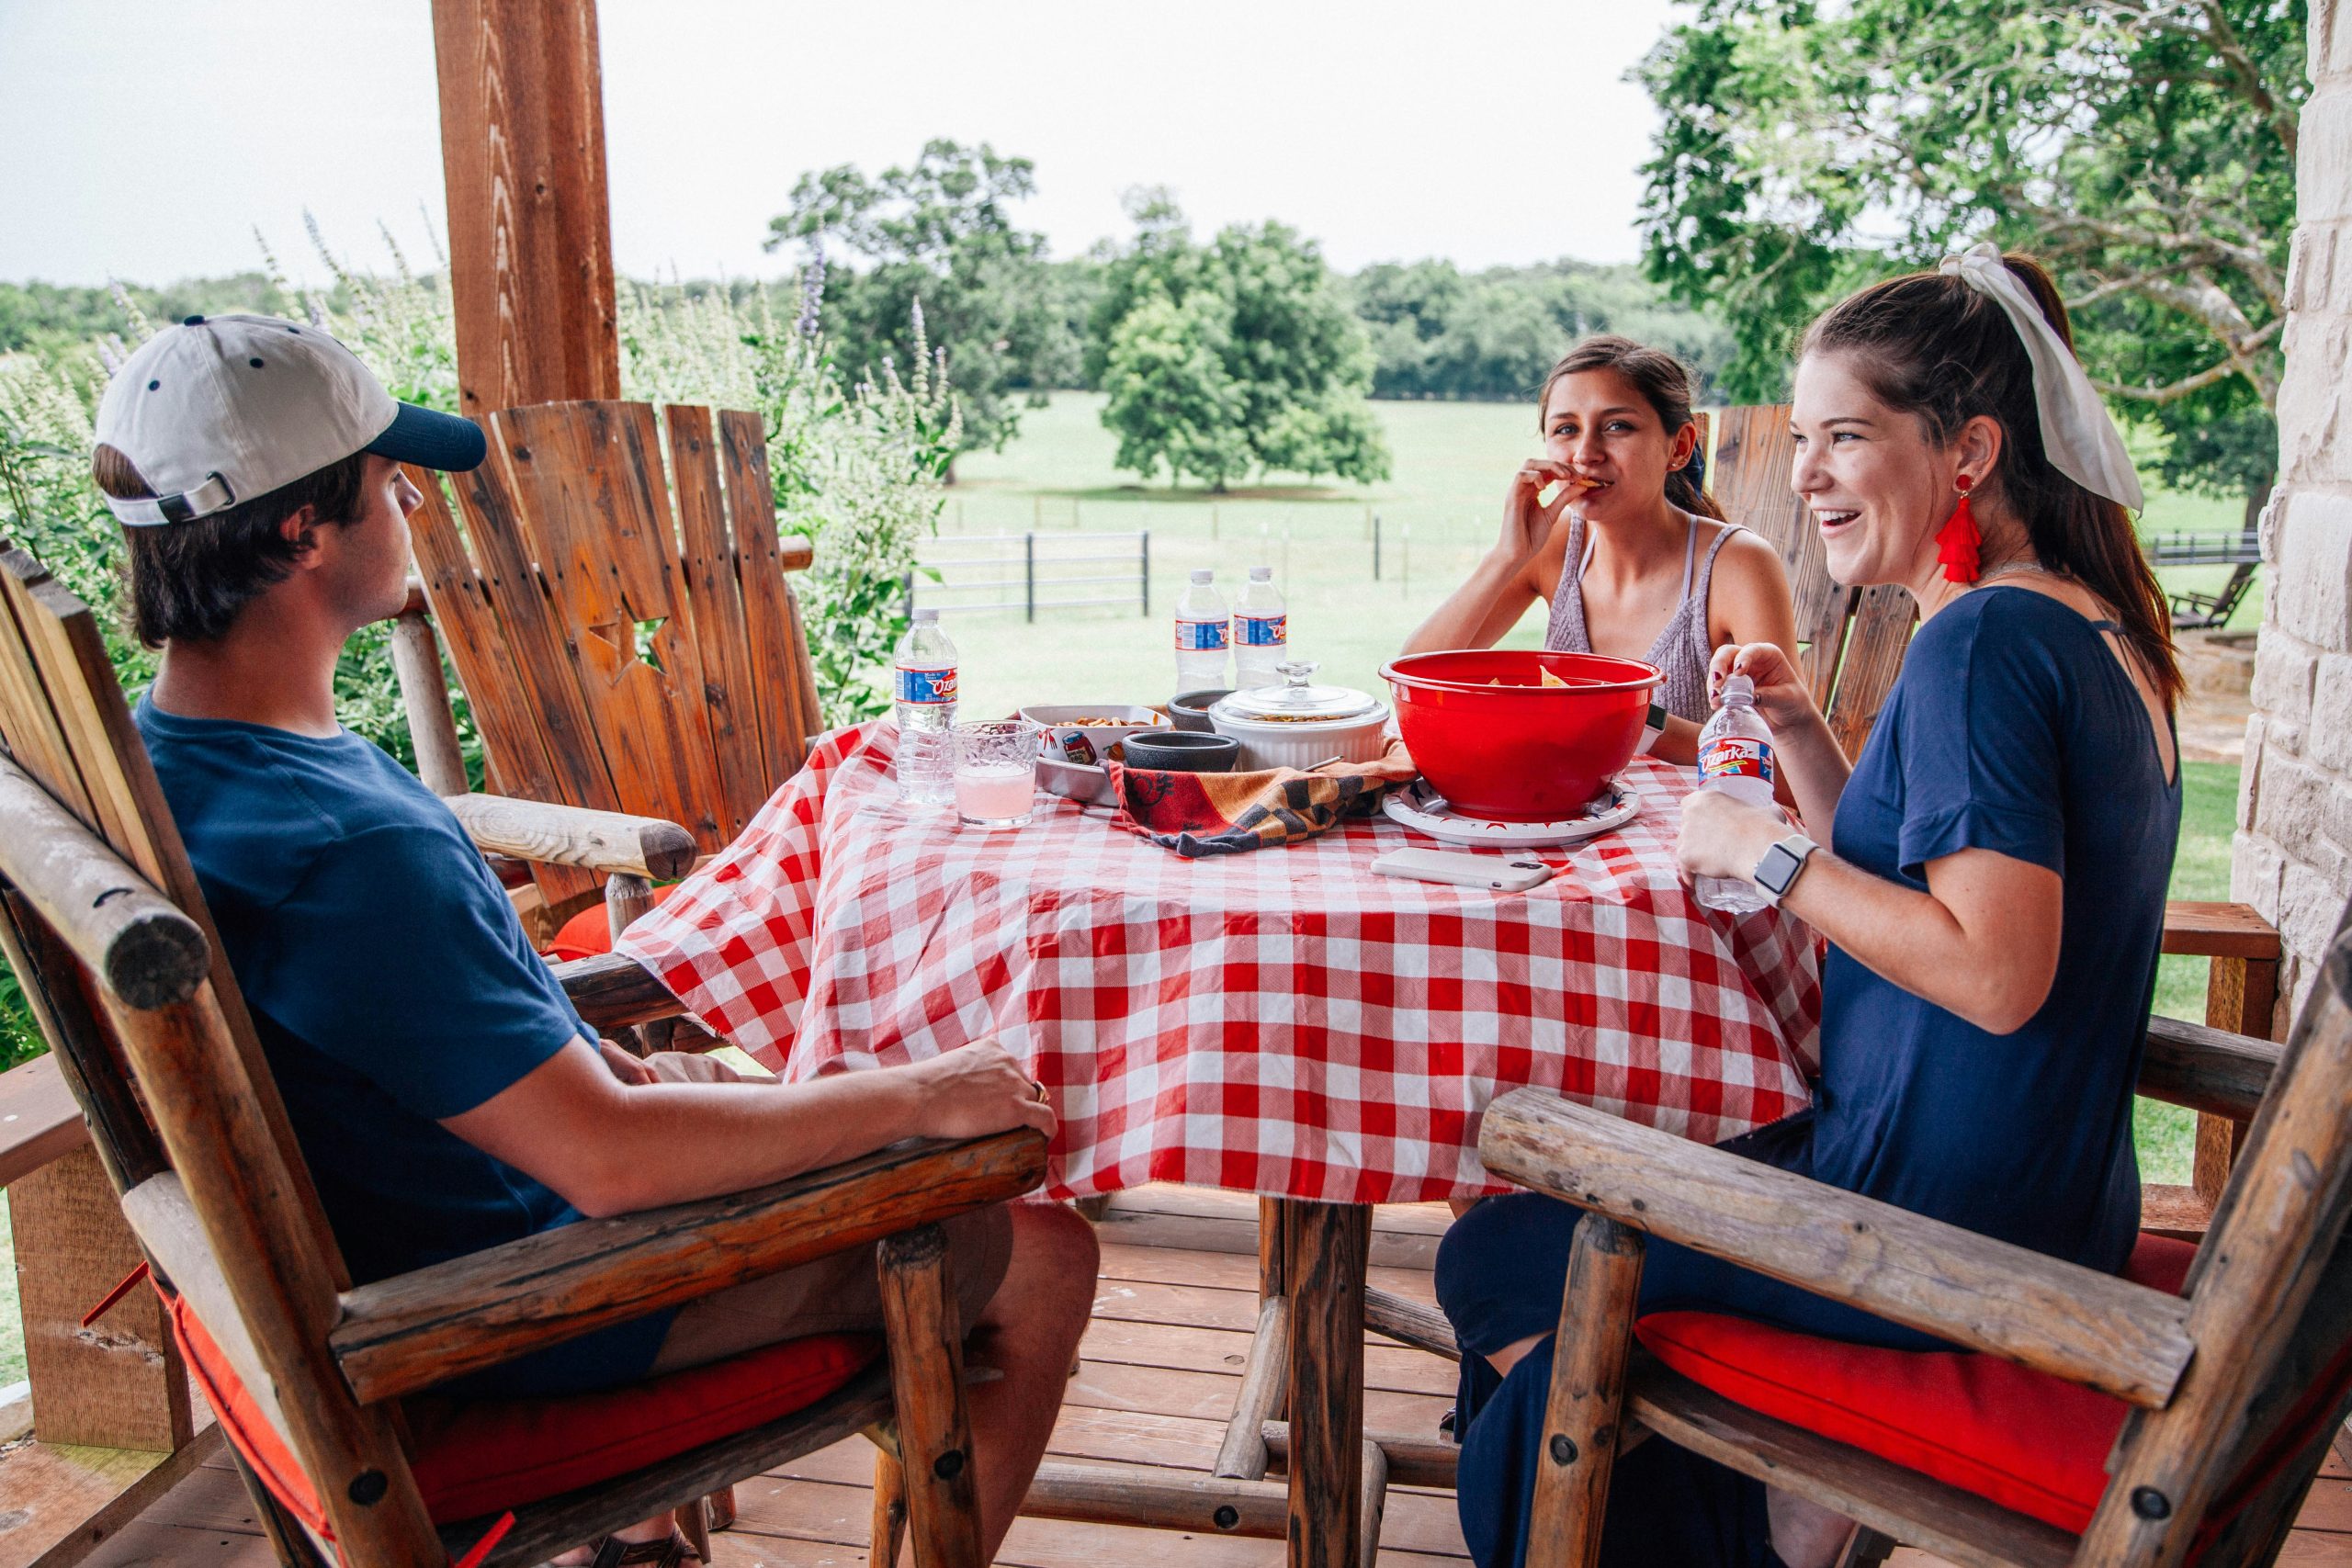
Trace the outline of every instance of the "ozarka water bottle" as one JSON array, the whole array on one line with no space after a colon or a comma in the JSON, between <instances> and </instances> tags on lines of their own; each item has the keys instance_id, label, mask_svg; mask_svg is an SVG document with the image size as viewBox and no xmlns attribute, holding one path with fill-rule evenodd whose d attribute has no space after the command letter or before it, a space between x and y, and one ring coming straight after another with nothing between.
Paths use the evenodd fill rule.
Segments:
<instances>
[{"instance_id":1,"label":"ozarka water bottle","mask_svg":"<svg viewBox=\"0 0 2352 1568\"><path fill-rule=\"evenodd\" d=\"M1179 693L1231 688L1227 673L1230 625L1228 610L1223 597L1215 587L1211 569L1194 569L1190 575L1190 585L1178 604L1175 620L1175 643Z\"/></svg>"},{"instance_id":2,"label":"ozarka water bottle","mask_svg":"<svg viewBox=\"0 0 2352 1568\"><path fill-rule=\"evenodd\" d=\"M916 609L910 628L899 643L895 656L895 711L899 731L897 769L902 798L921 806L948 807L954 803L954 762L951 734L957 705L957 655L954 645L938 624L937 608Z\"/></svg>"},{"instance_id":3,"label":"ozarka water bottle","mask_svg":"<svg viewBox=\"0 0 2352 1568\"><path fill-rule=\"evenodd\" d=\"M1238 689L1278 685L1283 681L1277 667L1287 660L1286 607L1282 594L1273 587L1270 566L1250 567L1248 583L1236 611L1233 623L1235 677Z\"/></svg>"},{"instance_id":4,"label":"ozarka water bottle","mask_svg":"<svg viewBox=\"0 0 2352 1568\"><path fill-rule=\"evenodd\" d=\"M1725 678L1718 709L1702 730L1697 747L1702 789L1725 791L1738 800L1772 809L1777 766L1770 730L1755 708L1753 682L1747 674L1734 674ZM1770 900L1750 878L1698 877L1694 896L1702 907L1745 916L1765 908Z\"/></svg>"}]
</instances>

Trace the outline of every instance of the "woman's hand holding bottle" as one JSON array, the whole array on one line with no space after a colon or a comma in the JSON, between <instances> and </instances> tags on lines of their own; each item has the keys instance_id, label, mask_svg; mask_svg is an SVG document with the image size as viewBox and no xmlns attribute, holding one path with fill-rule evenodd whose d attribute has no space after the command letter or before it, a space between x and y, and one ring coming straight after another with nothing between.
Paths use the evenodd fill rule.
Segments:
<instances>
[{"instance_id":1,"label":"woman's hand holding bottle","mask_svg":"<svg viewBox=\"0 0 2352 1568\"><path fill-rule=\"evenodd\" d=\"M1727 644L1715 649L1709 671L1710 701L1719 702L1724 680L1732 673L1746 674L1754 684L1755 707L1776 736L1818 721L1821 717L1803 671L1780 647L1770 642Z\"/></svg>"}]
</instances>

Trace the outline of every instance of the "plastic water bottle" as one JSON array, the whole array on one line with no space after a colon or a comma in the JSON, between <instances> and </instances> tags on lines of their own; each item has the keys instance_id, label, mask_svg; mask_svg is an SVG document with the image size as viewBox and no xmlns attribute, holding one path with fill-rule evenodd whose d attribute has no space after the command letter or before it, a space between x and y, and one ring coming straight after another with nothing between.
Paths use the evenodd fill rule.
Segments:
<instances>
[{"instance_id":1,"label":"plastic water bottle","mask_svg":"<svg viewBox=\"0 0 2352 1568\"><path fill-rule=\"evenodd\" d=\"M1279 684L1283 681L1277 667L1287 659L1286 607L1283 598L1272 584L1271 566L1250 567L1249 581L1235 614L1233 640L1236 685L1244 689Z\"/></svg>"},{"instance_id":2,"label":"plastic water bottle","mask_svg":"<svg viewBox=\"0 0 2352 1568\"><path fill-rule=\"evenodd\" d=\"M1227 673L1231 619L1225 601L1215 586L1211 569L1194 569L1190 575L1190 585L1177 605L1175 623L1175 643L1179 693L1231 688Z\"/></svg>"},{"instance_id":3,"label":"plastic water bottle","mask_svg":"<svg viewBox=\"0 0 2352 1568\"><path fill-rule=\"evenodd\" d=\"M911 626L899 643L895 654L895 713L899 730L897 770L902 798L918 805L945 807L954 802L954 762L951 733L956 712L958 686L956 649L939 625L937 608L916 609Z\"/></svg>"},{"instance_id":4,"label":"plastic water bottle","mask_svg":"<svg viewBox=\"0 0 2352 1568\"><path fill-rule=\"evenodd\" d=\"M1702 730L1697 749L1702 789L1724 791L1742 801L1772 809L1777 769L1770 732L1755 707L1753 681L1745 674L1734 674L1725 678L1718 709ZM1750 878L1698 877L1694 896L1704 908L1743 915L1766 908L1770 898Z\"/></svg>"}]
</instances>

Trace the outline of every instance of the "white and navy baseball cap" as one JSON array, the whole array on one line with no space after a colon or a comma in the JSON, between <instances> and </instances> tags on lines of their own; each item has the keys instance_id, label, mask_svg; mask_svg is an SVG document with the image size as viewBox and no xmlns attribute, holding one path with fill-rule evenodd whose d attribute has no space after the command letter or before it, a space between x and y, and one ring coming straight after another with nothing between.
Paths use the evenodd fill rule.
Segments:
<instances>
[{"instance_id":1,"label":"white and navy baseball cap","mask_svg":"<svg viewBox=\"0 0 2352 1568\"><path fill-rule=\"evenodd\" d=\"M191 316L146 341L111 378L96 412L96 439L126 457L155 493L153 499L107 501L118 520L131 526L159 525L198 519L270 492L361 451L443 471L469 471L485 458L486 438L471 421L396 400L356 355L323 330L275 317Z\"/></svg>"}]
</instances>

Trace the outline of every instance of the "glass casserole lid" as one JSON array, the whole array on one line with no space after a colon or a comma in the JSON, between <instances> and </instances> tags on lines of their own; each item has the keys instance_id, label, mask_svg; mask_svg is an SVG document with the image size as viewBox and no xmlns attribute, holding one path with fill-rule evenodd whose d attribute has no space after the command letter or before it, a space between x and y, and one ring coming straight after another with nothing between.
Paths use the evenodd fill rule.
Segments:
<instances>
[{"instance_id":1,"label":"glass casserole lid","mask_svg":"<svg viewBox=\"0 0 2352 1568\"><path fill-rule=\"evenodd\" d=\"M1385 716L1385 705L1368 694L1352 688L1311 683L1311 677L1320 665L1311 660L1294 660L1276 666L1285 678L1283 685L1238 690L1215 704L1213 711L1219 716L1238 722L1297 724L1317 723L1349 723Z\"/></svg>"}]
</instances>

